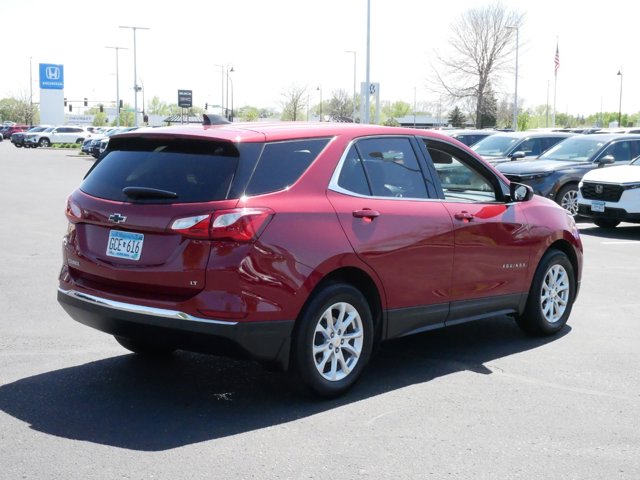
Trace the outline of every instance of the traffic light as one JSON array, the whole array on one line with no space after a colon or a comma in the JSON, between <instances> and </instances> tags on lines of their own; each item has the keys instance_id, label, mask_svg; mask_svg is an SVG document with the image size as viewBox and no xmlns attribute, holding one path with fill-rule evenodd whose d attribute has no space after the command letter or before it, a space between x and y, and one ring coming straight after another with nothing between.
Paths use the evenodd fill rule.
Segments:
<instances>
[{"instance_id":1,"label":"traffic light","mask_svg":"<svg viewBox=\"0 0 640 480\"><path fill-rule=\"evenodd\" d=\"M72 112L72 106L70 103L68 106L69 112Z\"/></svg>"},{"instance_id":2,"label":"traffic light","mask_svg":"<svg viewBox=\"0 0 640 480\"><path fill-rule=\"evenodd\" d=\"M67 104L67 98L64 98L64 105L66 108Z\"/></svg>"},{"instance_id":3,"label":"traffic light","mask_svg":"<svg viewBox=\"0 0 640 480\"><path fill-rule=\"evenodd\" d=\"M205 103L205 110L208 110L208 103Z\"/></svg>"},{"instance_id":4,"label":"traffic light","mask_svg":"<svg viewBox=\"0 0 640 480\"><path fill-rule=\"evenodd\" d=\"M120 100L119 103L119 108L122 109L123 107L123 100Z\"/></svg>"},{"instance_id":5,"label":"traffic light","mask_svg":"<svg viewBox=\"0 0 640 480\"><path fill-rule=\"evenodd\" d=\"M84 107L87 107L88 105L88 100L85 96L84 101Z\"/></svg>"},{"instance_id":6,"label":"traffic light","mask_svg":"<svg viewBox=\"0 0 640 480\"><path fill-rule=\"evenodd\" d=\"M103 113L104 112L104 108L102 104L101 105L100 103L99 108L100 113Z\"/></svg>"}]
</instances>

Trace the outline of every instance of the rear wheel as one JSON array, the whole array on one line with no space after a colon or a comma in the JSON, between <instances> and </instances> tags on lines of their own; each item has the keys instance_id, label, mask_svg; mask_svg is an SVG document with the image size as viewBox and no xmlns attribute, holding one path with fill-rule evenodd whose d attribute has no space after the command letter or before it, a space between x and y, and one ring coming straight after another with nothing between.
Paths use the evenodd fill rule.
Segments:
<instances>
[{"instance_id":1,"label":"rear wheel","mask_svg":"<svg viewBox=\"0 0 640 480\"><path fill-rule=\"evenodd\" d=\"M614 228L618 225L619 225L620 221L616 220L604 219L598 219L594 220L594 222L598 227L606 229L610 229Z\"/></svg>"},{"instance_id":2,"label":"rear wheel","mask_svg":"<svg viewBox=\"0 0 640 480\"><path fill-rule=\"evenodd\" d=\"M543 336L555 334L564 327L570 314L575 297L576 291L575 279L573 267L567 255L559 250L551 249L543 257L536 271L523 314L517 318L518 325L529 334Z\"/></svg>"},{"instance_id":3,"label":"rear wheel","mask_svg":"<svg viewBox=\"0 0 640 480\"><path fill-rule=\"evenodd\" d=\"M48 147L52 144L51 143L48 138L41 138L38 143L39 143L39 146L44 147Z\"/></svg>"},{"instance_id":4,"label":"rear wheel","mask_svg":"<svg viewBox=\"0 0 640 480\"><path fill-rule=\"evenodd\" d=\"M565 209L570 215L575 216L578 214L578 189L576 185L571 184L563 187L559 192L556 197L557 203Z\"/></svg>"},{"instance_id":5,"label":"rear wheel","mask_svg":"<svg viewBox=\"0 0 640 480\"><path fill-rule=\"evenodd\" d=\"M335 283L326 286L316 293L301 314L294 338L292 359L294 370L302 384L314 393L324 397L333 397L343 393L353 386L361 374L370 357L373 343L373 324L371 310L363 294L353 286L341 283Z\"/></svg>"},{"instance_id":6,"label":"rear wheel","mask_svg":"<svg viewBox=\"0 0 640 480\"><path fill-rule=\"evenodd\" d=\"M114 336L115 339L120 345L134 353L147 356L163 356L170 355L175 349L171 347L150 342L119 336Z\"/></svg>"}]
</instances>

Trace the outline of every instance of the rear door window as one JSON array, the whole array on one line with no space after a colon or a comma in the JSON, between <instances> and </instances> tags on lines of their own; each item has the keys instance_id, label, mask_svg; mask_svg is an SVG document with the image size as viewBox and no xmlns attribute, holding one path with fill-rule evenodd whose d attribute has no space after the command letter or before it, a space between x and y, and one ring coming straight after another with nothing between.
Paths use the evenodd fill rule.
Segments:
<instances>
[{"instance_id":1,"label":"rear door window","mask_svg":"<svg viewBox=\"0 0 640 480\"><path fill-rule=\"evenodd\" d=\"M298 180L328 143L329 138L320 138L268 143L266 144L253 174L246 189L246 195L256 195L279 191L291 186Z\"/></svg>"}]
</instances>

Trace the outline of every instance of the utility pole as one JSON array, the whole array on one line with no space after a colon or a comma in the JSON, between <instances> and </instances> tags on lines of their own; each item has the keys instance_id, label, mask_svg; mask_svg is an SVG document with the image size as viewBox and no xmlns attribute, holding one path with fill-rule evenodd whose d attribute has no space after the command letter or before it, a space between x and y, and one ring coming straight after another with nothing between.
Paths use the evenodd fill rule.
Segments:
<instances>
[{"instance_id":1,"label":"utility pole","mask_svg":"<svg viewBox=\"0 0 640 480\"><path fill-rule=\"evenodd\" d=\"M119 28L127 28L132 29L133 33L133 39L134 61L134 114L135 120L134 124L137 128L139 126L138 115L138 109L137 96L138 92L137 77L137 68L136 45L136 30L147 30L151 29L146 27L126 26L119 26Z\"/></svg>"}]
</instances>

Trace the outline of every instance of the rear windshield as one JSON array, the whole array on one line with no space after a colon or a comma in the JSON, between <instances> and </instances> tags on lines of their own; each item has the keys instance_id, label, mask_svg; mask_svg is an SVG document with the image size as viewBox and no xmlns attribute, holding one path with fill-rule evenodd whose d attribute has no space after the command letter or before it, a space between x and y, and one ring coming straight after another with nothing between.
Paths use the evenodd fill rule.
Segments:
<instances>
[{"instance_id":1,"label":"rear windshield","mask_svg":"<svg viewBox=\"0 0 640 480\"><path fill-rule=\"evenodd\" d=\"M196 203L238 198L243 195L254 196L286 189L291 186L299 179L329 142L330 138L317 138L265 143L235 143L223 141L204 141L191 139L130 137L116 135L111 138L107 154L90 170L80 187L83 192L96 197L116 201L142 203Z\"/></svg>"},{"instance_id":2,"label":"rear windshield","mask_svg":"<svg viewBox=\"0 0 640 480\"><path fill-rule=\"evenodd\" d=\"M152 203L186 203L205 202L226 199L238 164L239 153L234 144L227 142L206 142L196 141L154 140L150 141L127 142L119 149L112 150L90 171L80 187L83 192L96 197L123 202ZM175 195L147 195L133 198L124 191L129 187L133 189L153 189L174 194Z\"/></svg>"}]
</instances>

